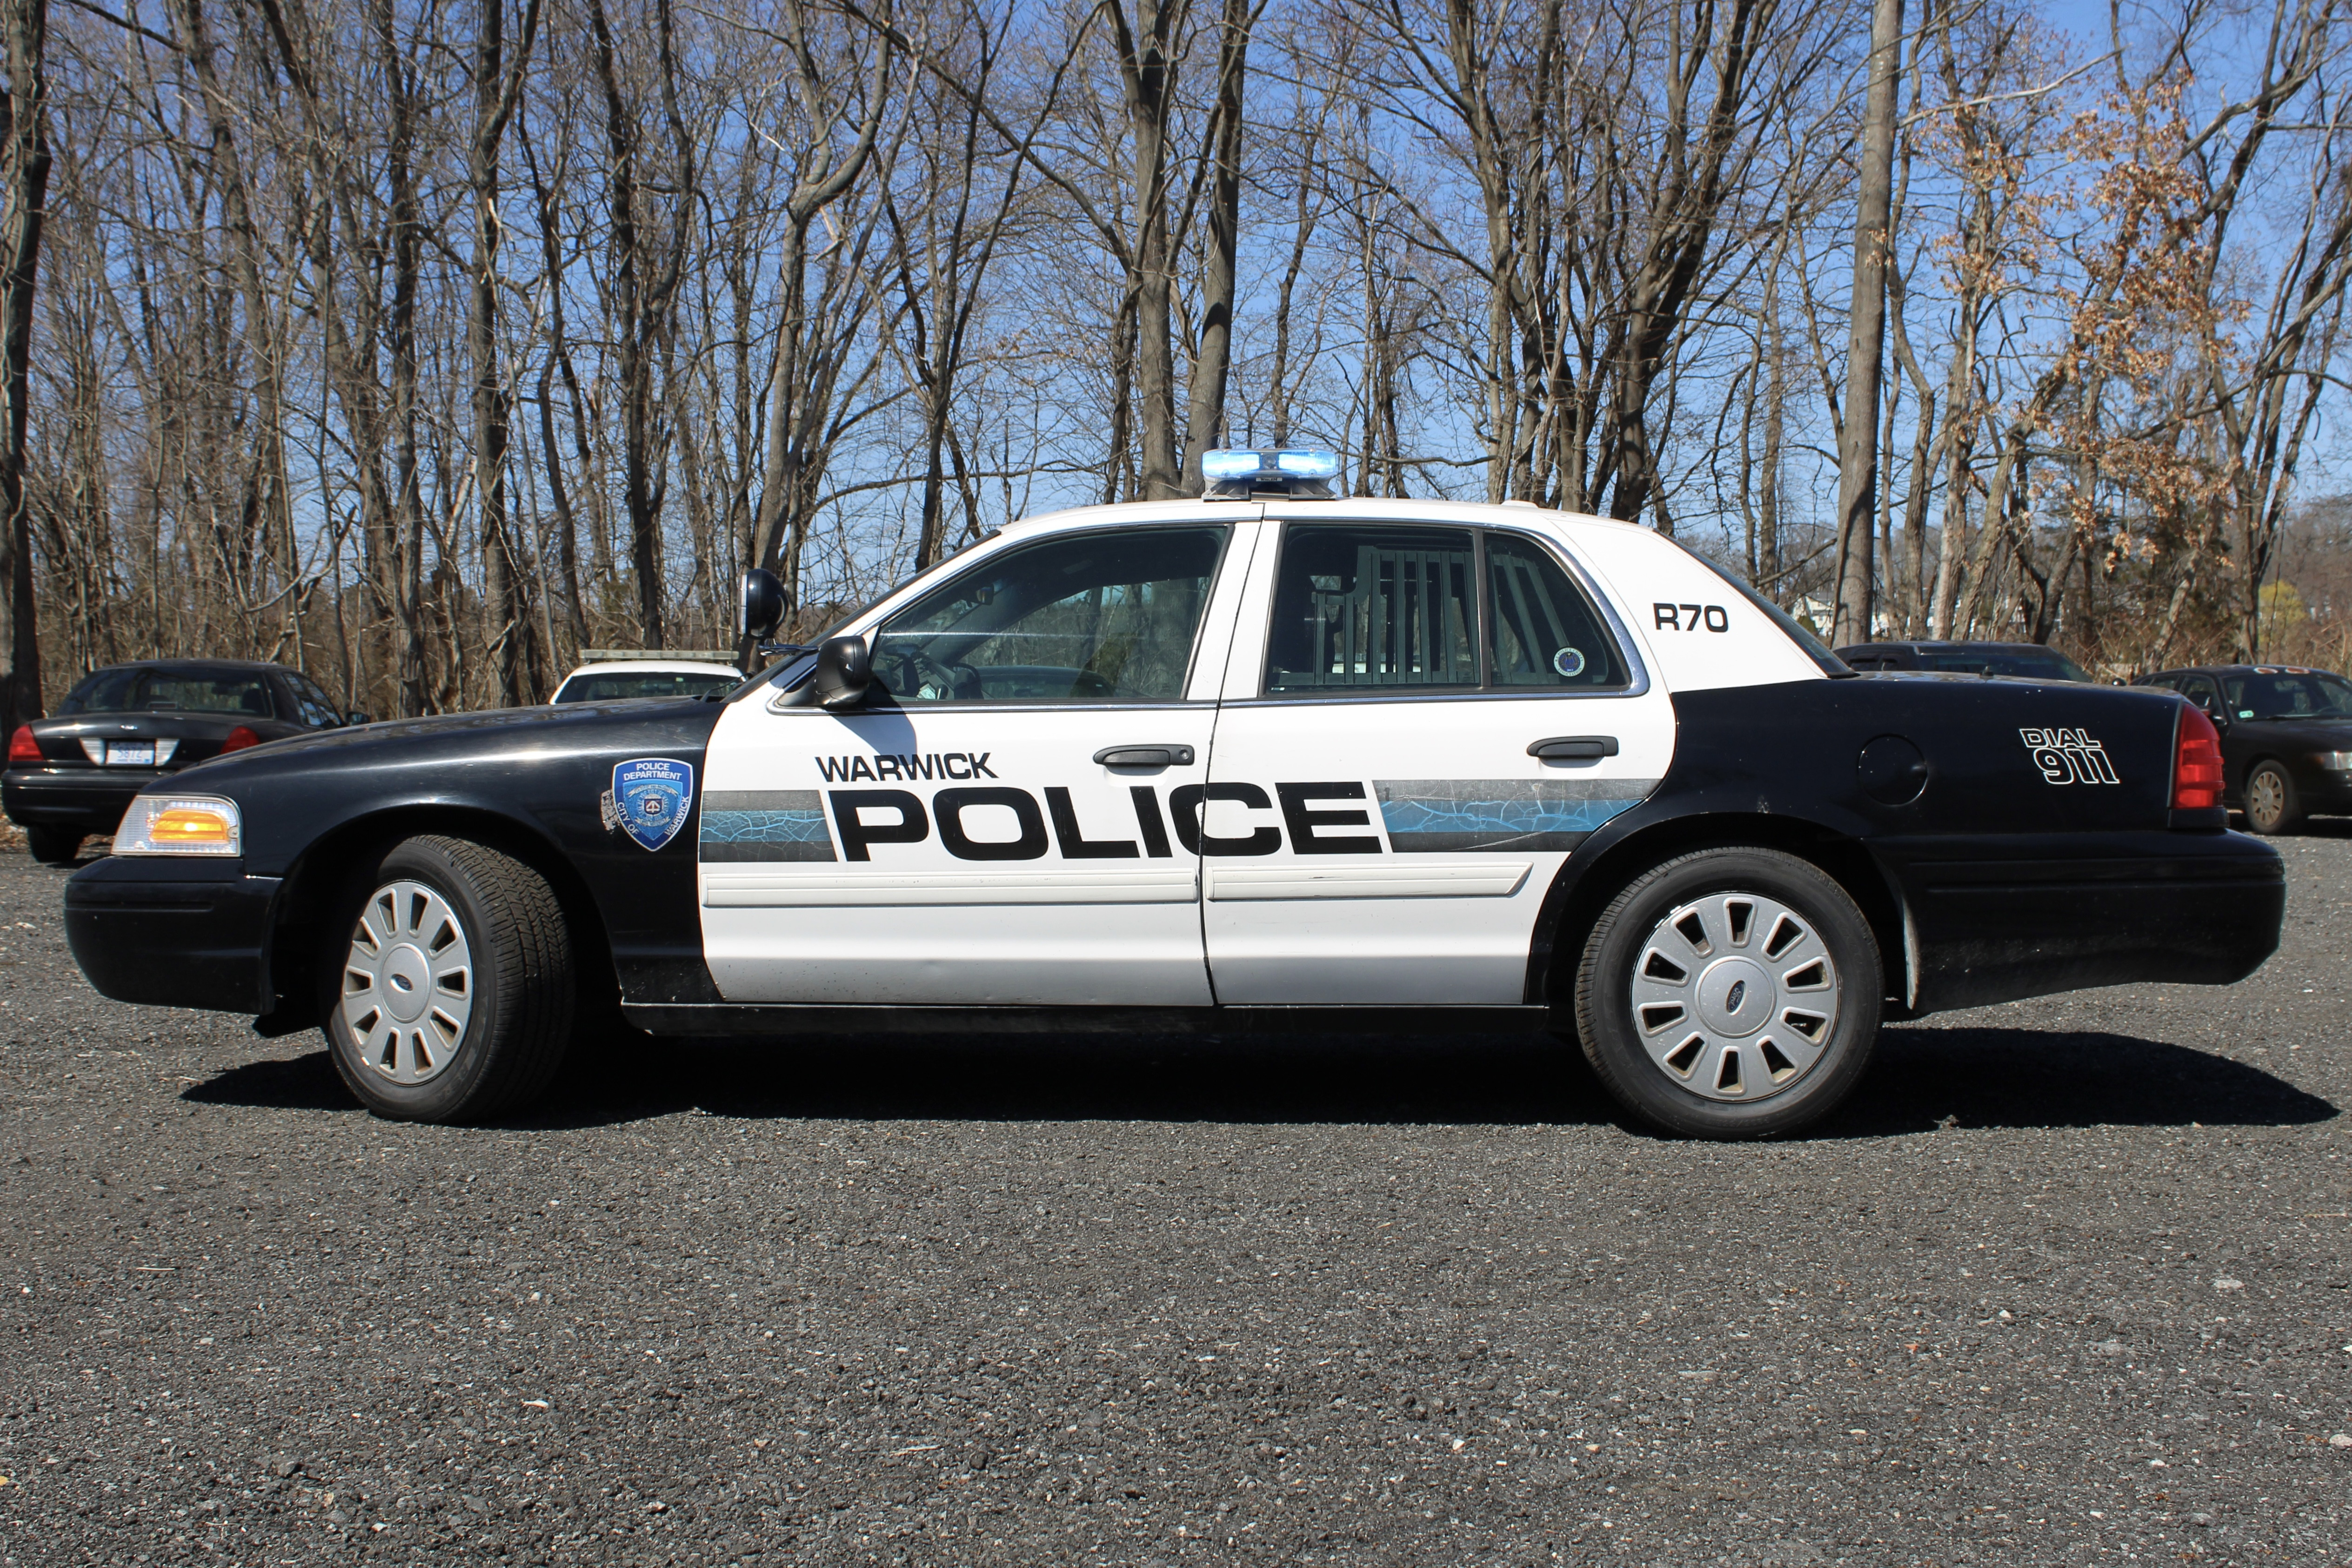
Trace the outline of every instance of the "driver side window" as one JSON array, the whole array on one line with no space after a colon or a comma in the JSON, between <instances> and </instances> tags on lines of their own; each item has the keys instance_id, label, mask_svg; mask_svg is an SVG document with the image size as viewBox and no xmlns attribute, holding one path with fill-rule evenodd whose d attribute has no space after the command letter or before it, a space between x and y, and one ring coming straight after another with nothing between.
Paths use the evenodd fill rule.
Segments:
<instances>
[{"instance_id":1,"label":"driver side window","mask_svg":"<svg viewBox=\"0 0 2352 1568\"><path fill-rule=\"evenodd\" d=\"M1007 550L922 597L878 629L871 661L877 684L905 706L940 702L1026 704L1181 701L1198 632L1229 529L1223 526L1110 530L1068 535Z\"/></svg>"}]
</instances>

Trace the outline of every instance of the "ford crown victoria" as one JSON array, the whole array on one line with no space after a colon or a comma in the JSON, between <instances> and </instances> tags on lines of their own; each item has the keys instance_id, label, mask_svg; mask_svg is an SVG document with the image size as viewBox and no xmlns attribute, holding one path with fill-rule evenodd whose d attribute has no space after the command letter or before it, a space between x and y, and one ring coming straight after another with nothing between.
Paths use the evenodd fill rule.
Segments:
<instances>
[{"instance_id":1,"label":"ford crown victoria","mask_svg":"<svg viewBox=\"0 0 2352 1568\"><path fill-rule=\"evenodd\" d=\"M104 859L68 883L72 950L97 988L122 1000L246 1011L267 1035L320 1026L352 1092L388 1117L478 1120L537 1094L579 1030L623 1023L666 1037L1008 1028L1278 1031L1295 1028L1546 1030L1584 1055L1633 1117L1682 1134L1743 1138L1791 1132L1830 1111L1864 1072L1882 1019L2120 982L2234 982L2273 951L2284 895L2277 854L2226 827L2214 727L2175 693L1925 674L1858 679L1795 622L1698 555L1648 529L1521 506L1326 497L1314 456L1217 454L1207 499L1078 509L1017 524L920 576L719 699L517 709L331 731L204 763L139 795ZM746 579L748 631L770 632L784 609L772 577Z\"/></svg>"}]
</instances>

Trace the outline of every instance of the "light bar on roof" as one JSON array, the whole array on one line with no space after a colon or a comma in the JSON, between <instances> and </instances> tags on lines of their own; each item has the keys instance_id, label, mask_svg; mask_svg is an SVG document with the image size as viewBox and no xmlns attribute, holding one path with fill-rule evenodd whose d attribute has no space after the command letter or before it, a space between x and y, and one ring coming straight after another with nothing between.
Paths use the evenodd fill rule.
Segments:
<instances>
[{"instance_id":1,"label":"light bar on roof","mask_svg":"<svg viewBox=\"0 0 2352 1568\"><path fill-rule=\"evenodd\" d=\"M1253 496L1285 496L1294 498L1330 498L1330 483L1341 471L1339 455L1323 449L1213 449L1203 454L1201 461L1206 499L1242 499Z\"/></svg>"},{"instance_id":2,"label":"light bar on roof","mask_svg":"<svg viewBox=\"0 0 2352 1568\"><path fill-rule=\"evenodd\" d=\"M1284 475L1300 478L1327 480L1336 477L1341 469L1338 455L1328 451L1305 449L1283 451L1272 454L1275 467Z\"/></svg>"},{"instance_id":3,"label":"light bar on roof","mask_svg":"<svg viewBox=\"0 0 2352 1568\"><path fill-rule=\"evenodd\" d=\"M1259 472L1262 466L1259 454L1252 450L1213 449L1204 453L1202 458L1203 477L1212 481L1246 479Z\"/></svg>"}]
</instances>

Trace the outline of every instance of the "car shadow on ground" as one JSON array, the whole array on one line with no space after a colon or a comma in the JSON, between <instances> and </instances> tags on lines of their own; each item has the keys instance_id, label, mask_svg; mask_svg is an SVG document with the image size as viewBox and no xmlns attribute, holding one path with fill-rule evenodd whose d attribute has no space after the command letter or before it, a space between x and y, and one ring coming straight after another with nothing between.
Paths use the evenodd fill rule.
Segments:
<instances>
[{"instance_id":1,"label":"car shadow on ground","mask_svg":"<svg viewBox=\"0 0 2352 1568\"><path fill-rule=\"evenodd\" d=\"M2049 1031L1916 1025L1886 1029L1869 1072L1850 1100L1818 1133L1824 1136L1881 1136L1934 1130L1941 1126L2038 1128L2124 1125L2282 1126L2324 1122L2339 1114L2336 1106L2257 1066L2190 1048L2100 1031Z\"/></svg>"},{"instance_id":2,"label":"car shadow on ground","mask_svg":"<svg viewBox=\"0 0 2352 1568\"><path fill-rule=\"evenodd\" d=\"M688 1110L745 1119L1223 1122L1242 1124L1593 1124L1622 1120L1572 1047L1524 1038L1349 1040L1316 1035L1291 1040L986 1038L807 1038L769 1043L653 1040L583 1052L545 1103L499 1124L546 1129L614 1125ZM2260 1068L2184 1047L2108 1033L1908 1026L1886 1030L1869 1074L1849 1102L1813 1137L1905 1136L1947 1126L2041 1128L2099 1125L2299 1125L2331 1119L2338 1108ZM233 1067L184 1092L190 1103L311 1111L357 1110L323 1050Z\"/></svg>"}]
</instances>

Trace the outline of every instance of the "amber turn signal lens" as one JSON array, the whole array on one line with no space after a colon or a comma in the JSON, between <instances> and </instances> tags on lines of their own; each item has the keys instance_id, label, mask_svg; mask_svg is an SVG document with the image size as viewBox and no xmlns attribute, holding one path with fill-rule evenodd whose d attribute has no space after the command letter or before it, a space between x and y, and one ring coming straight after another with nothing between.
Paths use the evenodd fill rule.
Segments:
<instances>
[{"instance_id":1,"label":"amber turn signal lens","mask_svg":"<svg viewBox=\"0 0 2352 1568\"><path fill-rule=\"evenodd\" d=\"M148 827L149 841L159 847L174 844L226 845L231 841L232 826L224 814L215 810L178 807L163 812L152 818Z\"/></svg>"},{"instance_id":2,"label":"amber turn signal lens","mask_svg":"<svg viewBox=\"0 0 2352 1568\"><path fill-rule=\"evenodd\" d=\"M9 743L7 757L9 762L41 762L44 758L37 738L28 726L20 726L14 733Z\"/></svg>"}]
</instances>

